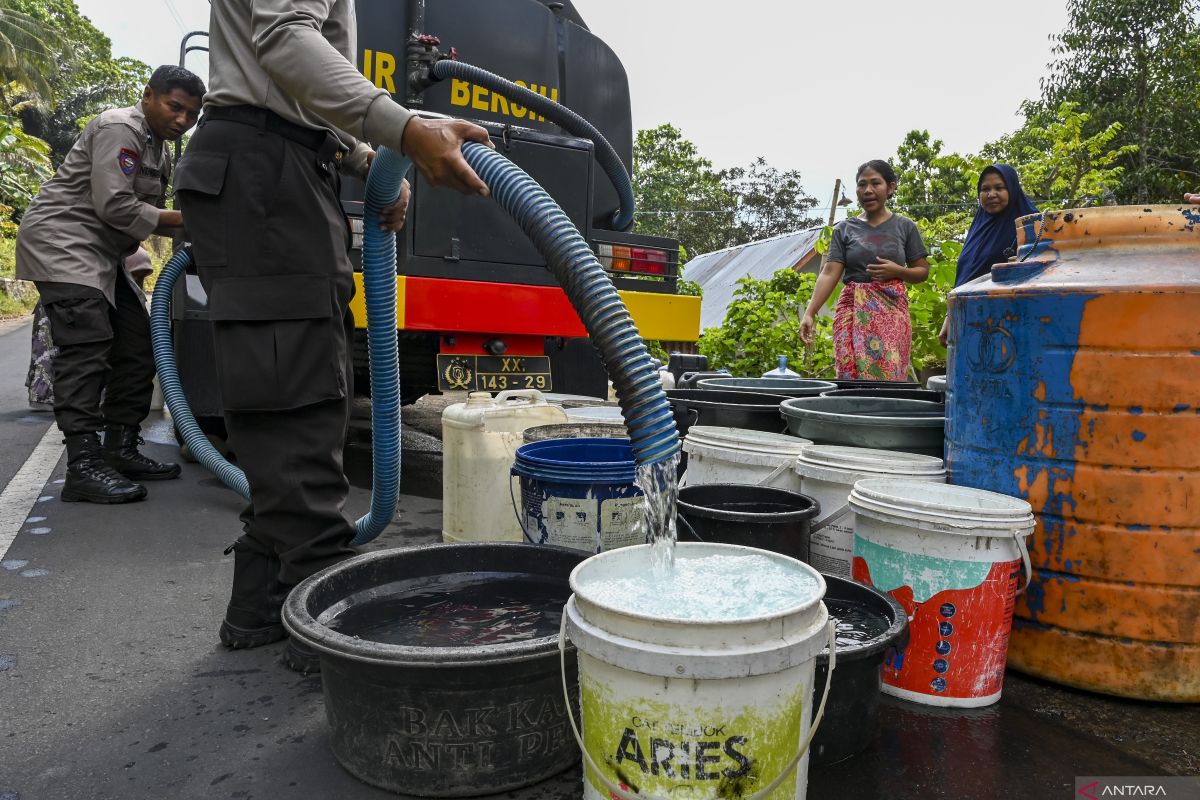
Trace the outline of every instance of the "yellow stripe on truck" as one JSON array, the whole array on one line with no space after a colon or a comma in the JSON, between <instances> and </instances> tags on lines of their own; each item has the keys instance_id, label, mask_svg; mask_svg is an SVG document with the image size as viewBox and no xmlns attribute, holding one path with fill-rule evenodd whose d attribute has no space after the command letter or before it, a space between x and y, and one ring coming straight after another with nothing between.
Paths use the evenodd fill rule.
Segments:
<instances>
[{"instance_id":1,"label":"yellow stripe on truck","mask_svg":"<svg viewBox=\"0 0 1200 800\"><path fill-rule=\"evenodd\" d=\"M365 295L363 287L363 277L361 272L354 272L354 279L356 290L349 307L353 315L356 328L366 328L366 318ZM398 275L396 281L397 315L397 328L403 330L405 326L406 276Z\"/></svg>"},{"instance_id":2,"label":"yellow stripe on truck","mask_svg":"<svg viewBox=\"0 0 1200 800\"><path fill-rule=\"evenodd\" d=\"M695 341L699 338L701 297L695 296L628 291L618 291L629 311L643 339L667 341Z\"/></svg>"},{"instance_id":3,"label":"yellow stripe on truck","mask_svg":"<svg viewBox=\"0 0 1200 800\"><path fill-rule=\"evenodd\" d=\"M696 341L699 335L701 297L630 291L620 291L619 294L629 311L642 337L649 340L676 341ZM350 304L357 328L366 328L365 304L361 273L355 273L356 293ZM397 313L398 329L406 329L406 276L397 276ZM530 330L534 335L537 330Z\"/></svg>"}]
</instances>

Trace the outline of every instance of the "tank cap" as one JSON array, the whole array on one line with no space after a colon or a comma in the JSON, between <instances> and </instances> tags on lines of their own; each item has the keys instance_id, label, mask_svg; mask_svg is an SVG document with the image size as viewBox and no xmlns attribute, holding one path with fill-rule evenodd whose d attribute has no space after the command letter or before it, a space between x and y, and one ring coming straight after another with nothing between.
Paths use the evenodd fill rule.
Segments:
<instances>
[{"instance_id":1,"label":"tank cap","mask_svg":"<svg viewBox=\"0 0 1200 800\"><path fill-rule=\"evenodd\" d=\"M939 476L945 473L943 459L937 457L906 452L832 445L809 445L802 448L799 457L799 464L860 473L876 473L883 475Z\"/></svg>"},{"instance_id":2,"label":"tank cap","mask_svg":"<svg viewBox=\"0 0 1200 800\"><path fill-rule=\"evenodd\" d=\"M493 401L491 393L480 391L469 392L466 404L467 407L474 407L491 406Z\"/></svg>"}]
</instances>

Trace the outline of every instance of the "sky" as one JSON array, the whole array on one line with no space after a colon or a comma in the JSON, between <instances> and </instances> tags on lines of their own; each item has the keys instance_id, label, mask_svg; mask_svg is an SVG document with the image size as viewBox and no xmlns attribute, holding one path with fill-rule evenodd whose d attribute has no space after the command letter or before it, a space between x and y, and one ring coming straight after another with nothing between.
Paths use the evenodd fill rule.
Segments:
<instances>
[{"instance_id":1,"label":"sky","mask_svg":"<svg viewBox=\"0 0 1200 800\"><path fill-rule=\"evenodd\" d=\"M1037 96L1051 56L1049 36L1062 30L1066 22L1065 0L1009 0L1002 4L938 0L837 0L820 4L783 0L730 3L677 0L573 0L589 27L619 55L629 76L635 130L672 122L718 168L747 165L758 155L780 170L799 169L805 188L827 208L836 178L852 182L855 168L867 159L891 157L909 129L927 129L951 151L972 154L986 142L1018 127L1020 101ZM182 32L207 28L208 0L76 0L81 12L112 39L114 55L135 57L152 65L177 62ZM206 54L191 53L187 66L207 78Z\"/></svg>"}]
</instances>

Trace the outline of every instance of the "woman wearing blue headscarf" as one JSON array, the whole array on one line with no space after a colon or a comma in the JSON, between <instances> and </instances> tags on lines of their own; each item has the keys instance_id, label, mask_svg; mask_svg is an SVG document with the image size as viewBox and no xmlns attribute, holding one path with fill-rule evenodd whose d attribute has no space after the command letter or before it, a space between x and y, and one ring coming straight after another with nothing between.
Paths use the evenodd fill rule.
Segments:
<instances>
[{"instance_id":1,"label":"woman wearing blue headscarf","mask_svg":"<svg viewBox=\"0 0 1200 800\"><path fill-rule=\"evenodd\" d=\"M1039 211L1023 192L1017 172L1008 164L991 164L981 174L977 185L979 205L965 239L964 246L957 263L955 288L987 273L994 264L1006 261L1014 247L1016 236L1015 219L1030 214L1035 214ZM945 347L948 333L948 317L939 334L939 339Z\"/></svg>"}]
</instances>

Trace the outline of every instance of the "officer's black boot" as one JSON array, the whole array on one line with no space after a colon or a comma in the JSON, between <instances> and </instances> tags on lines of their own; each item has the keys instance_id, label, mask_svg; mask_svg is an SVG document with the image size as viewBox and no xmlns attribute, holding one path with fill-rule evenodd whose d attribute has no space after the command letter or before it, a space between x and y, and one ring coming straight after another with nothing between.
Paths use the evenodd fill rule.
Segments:
<instances>
[{"instance_id":1,"label":"officer's black boot","mask_svg":"<svg viewBox=\"0 0 1200 800\"><path fill-rule=\"evenodd\" d=\"M319 654L306 644L300 642L290 637L282 658L284 664L292 670L306 675L320 672Z\"/></svg>"},{"instance_id":2,"label":"officer's black boot","mask_svg":"<svg viewBox=\"0 0 1200 800\"><path fill-rule=\"evenodd\" d=\"M104 458L110 467L130 479L144 481L173 479L179 477L181 470L180 465L173 463L161 463L147 457L138 451L138 446L144 443L139 434L140 427L108 423L105 427L104 448Z\"/></svg>"},{"instance_id":3,"label":"officer's black boot","mask_svg":"<svg viewBox=\"0 0 1200 800\"><path fill-rule=\"evenodd\" d=\"M114 471L105 461L99 437L96 433L71 434L65 437L68 455L68 465L61 498L65 502L81 501L106 504L130 502L144 499L148 493L145 487L131 481Z\"/></svg>"},{"instance_id":4,"label":"officer's black boot","mask_svg":"<svg viewBox=\"0 0 1200 800\"><path fill-rule=\"evenodd\" d=\"M266 555L239 540L232 547L235 557L233 586L226 614L219 631L220 641L232 649L254 648L282 640L286 635L281 618L282 606L290 587L278 582L280 563L277 557Z\"/></svg>"}]
</instances>

